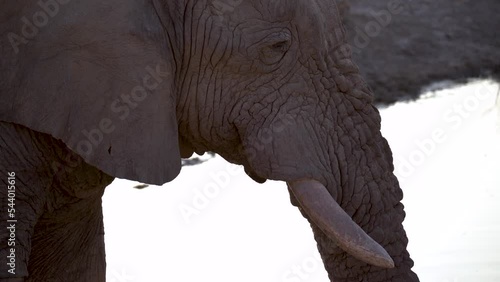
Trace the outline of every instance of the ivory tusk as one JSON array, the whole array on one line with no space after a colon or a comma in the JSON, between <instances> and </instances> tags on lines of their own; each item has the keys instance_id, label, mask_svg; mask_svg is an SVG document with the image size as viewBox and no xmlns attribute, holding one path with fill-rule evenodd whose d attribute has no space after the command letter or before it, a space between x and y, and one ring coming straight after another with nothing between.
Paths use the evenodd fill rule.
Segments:
<instances>
[{"instance_id":1,"label":"ivory tusk","mask_svg":"<svg viewBox=\"0 0 500 282\"><path fill-rule=\"evenodd\" d=\"M302 208L309 217L329 238L333 240L345 251L358 259L375 266L390 268L394 268L394 262L385 249L362 230L331 196L324 185L317 181L312 179L304 179L287 183Z\"/></svg>"}]
</instances>

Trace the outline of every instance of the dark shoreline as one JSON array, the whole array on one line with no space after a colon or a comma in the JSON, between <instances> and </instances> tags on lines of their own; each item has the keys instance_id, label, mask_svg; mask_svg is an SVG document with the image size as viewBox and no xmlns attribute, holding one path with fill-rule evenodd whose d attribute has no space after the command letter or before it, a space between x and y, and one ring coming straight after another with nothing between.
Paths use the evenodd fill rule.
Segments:
<instances>
[{"instance_id":1,"label":"dark shoreline","mask_svg":"<svg viewBox=\"0 0 500 282\"><path fill-rule=\"evenodd\" d=\"M340 4L349 42L353 48L353 56L363 75L374 93L376 104L388 104L403 100L417 99L422 89L433 83L446 80L460 83L475 78L490 78L500 81L500 1L490 0L471 1L467 0L449 0L437 1L415 0L411 1L395 0L343 0ZM359 46L363 38L368 39L368 44ZM395 8L398 13L393 13Z\"/></svg>"}]
</instances>

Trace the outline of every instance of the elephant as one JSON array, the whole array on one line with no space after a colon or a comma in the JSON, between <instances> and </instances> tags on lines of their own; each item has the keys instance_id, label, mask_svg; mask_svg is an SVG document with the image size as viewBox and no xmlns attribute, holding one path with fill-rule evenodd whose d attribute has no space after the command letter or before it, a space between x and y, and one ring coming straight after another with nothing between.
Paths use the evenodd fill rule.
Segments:
<instances>
[{"instance_id":1,"label":"elephant","mask_svg":"<svg viewBox=\"0 0 500 282\"><path fill-rule=\"evenodd\" d=\"M391 150L380 131L380 115L373 103L373 94L353 62L336 4L333 0L172 0L168 1L100 0L77 1L63 0L20 1L3 2L1 11L0 106L0 168L2 172L1 281L105 281L104 231L101 200L105 188L115 177L159 185L172 181L181 171L181 159L209 151L217 153L229 162L243 166L247 175L257 182L279 180L287 184L291 202L310 223L321 256L331 281L418 281L407 247L408 239L402 224L405 216L402 191L395 176Z\"/></svg>"}]
</instances>

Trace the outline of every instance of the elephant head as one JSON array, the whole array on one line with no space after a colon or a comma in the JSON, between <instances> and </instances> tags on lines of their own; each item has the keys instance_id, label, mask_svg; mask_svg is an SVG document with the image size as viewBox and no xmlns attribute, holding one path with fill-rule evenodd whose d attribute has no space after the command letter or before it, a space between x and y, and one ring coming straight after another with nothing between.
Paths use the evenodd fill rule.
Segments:
<instances>
[{"instance_id":1,"label":"elephant head","mask_svg":"<svg viewBox=\"0 0 500 282\"><path fill-rule=\"evenodd\" d=\"M3 49L16 50L17 56L1 57L2 79L1 119L21 124L61 140L88 163L113 176L161 185L175 178L180 170L180 158L213 150L230 162L243 165L248 175L260 183L268 179L287 181L292 201L310 222L326 268L332 281L419 281L411 269L413 263L406 249L407 239L402 223L404 216L401 190L394 174L390 148L380 132L380 116L372 101L372 94L351 59L337 8L333 0L280 0L272 1L214 0L138 1L96 0L76 2L54 0L42 10L55 12L43 27L25 20L17 33L9 33L9 47L4 42ZM11 14L34 15L39 7L34 4L8 7ZM10 24L19 19L10 17Z\"/></svg>"}]
</instances>

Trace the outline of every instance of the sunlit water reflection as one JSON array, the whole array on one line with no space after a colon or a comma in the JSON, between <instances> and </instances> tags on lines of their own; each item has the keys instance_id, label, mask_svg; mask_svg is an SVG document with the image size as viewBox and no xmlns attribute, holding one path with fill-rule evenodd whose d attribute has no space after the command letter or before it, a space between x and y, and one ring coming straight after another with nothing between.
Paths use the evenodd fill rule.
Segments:
<instances>
[{"instance_id":1,"label":"sunlit water reflection","mask_svg":"<svg viewBox=\"0 0 500 282\"><path fill-rule=\"evenodd\" d=\"M103 201L106 233L107 281L312 281L329 281L321 265L309 226L294 207L290 206L285 184L278 182L268 182L262 186L252 182L239 167L228 165L220 156L202 165L184 168L176 180L161 187L152 186L141 190L131 188L138 183L117 179L106 191ZM483 80L427 94L417 101L397 104L381 109L383 133L393 149L396 173L404 191L407 216L404 224L410 239L409 250L415 262L415 269L422 282L487 282L500 281L500 206L500 103L497 98L499 85L491 81Z\"/></svg>"}]
</instances>

